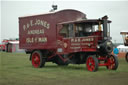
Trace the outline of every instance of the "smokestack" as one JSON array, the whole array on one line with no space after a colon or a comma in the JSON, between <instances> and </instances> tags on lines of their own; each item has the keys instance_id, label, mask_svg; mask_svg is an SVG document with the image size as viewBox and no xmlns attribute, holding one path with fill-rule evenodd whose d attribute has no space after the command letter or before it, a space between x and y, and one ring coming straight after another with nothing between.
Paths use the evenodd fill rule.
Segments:
<instances>
[{"instance_id":1,"label":"smokestack","mask_svg":"<svg viewBox=\"0 0 128 85\"><path fill-rule=\"evenodd\" d=\"M107 22L108 17L106 16L105 16L102 18L103 22L103 34L104 38L107 38L107 24L108 20Z\"/></svg>"}]
</instances>

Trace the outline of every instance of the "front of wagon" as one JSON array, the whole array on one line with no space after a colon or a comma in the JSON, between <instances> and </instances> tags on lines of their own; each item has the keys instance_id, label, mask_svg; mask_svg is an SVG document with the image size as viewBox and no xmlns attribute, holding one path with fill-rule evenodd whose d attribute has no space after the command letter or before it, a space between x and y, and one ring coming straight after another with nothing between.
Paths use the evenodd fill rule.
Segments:
<instances>
[{"instance_id":1,"label":"front of wagon","mask_svg":"<svg viewBox=\"0 0 128 85\"><path fill-rule=\"evenodd\" d=\"M94 31L93 32L91 36L95 36L93 37L97 38L96 50L96 54L90 56L90 54L86 60L86 66L89 71L97 71L99 66L105 66L108 68L106 69L115 70L118 68L118 61L117 57L111 54L113 50L113 44L111 40L112 38L110 36L110 25L111 21L107 19L109 18L106 16L102 17L101 19L93 21L92 23L94 23L92 28L94 28L90 31Z\"/></svg>"},{"instance_id":2,"label":"front of wagon","mask_svg":"<svg viewBox=\"0 0 128 85\"><path fill-rule=\"evenodd\" d=\"M98 36L102 38L99 38L98 41L97 49L100 55L104 56L105 55L111 54L111 53L113 50L113 44L111 40L112 39L110 35L110 25L111 21L107 19L109 18L107 16L103 16L105 17L102 17L102 19L100 19L98 23L99 23L98 26L98 30L99 34L102 34Z\"/></svg>"}]
</instances>

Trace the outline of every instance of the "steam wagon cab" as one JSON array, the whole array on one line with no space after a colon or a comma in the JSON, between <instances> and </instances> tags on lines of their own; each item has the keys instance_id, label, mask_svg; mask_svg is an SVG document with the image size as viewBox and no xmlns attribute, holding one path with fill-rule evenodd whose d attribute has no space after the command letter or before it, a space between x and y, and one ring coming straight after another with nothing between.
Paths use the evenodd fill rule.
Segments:
<instances>
[{"instance_id":1,"label":"steam wagon cab","mask_svg":"<svg viewBox=\"0 0 128 85\"><path fill-rule=\"evenodd\" d=\"M120 33L122 36L124 43L125 46L128 46L128 32L120 32ZM125 56L125 59L128 63L128 51Z\"/></svg>"},{"instance_id":2,"label":"steam wagon cab","mask_svg":"<svg viewBox=\"0 0 128 85\"><path fill-rule=\"evenodd\" d=\"M25 49L26 49L26 53L30 53L31 54L30 59L32 61L32 65L37 68L39 67L43 67L45 64L45 62L51 62L55 63L59 65L68 65L69 63L76 64L82 64L86 63L86 66L89 71L97 71L99 66L106 66L108 70L109 69L116 70L118 66L118 61L116 56L112 55L111 54L111 53L113 49L113 45L111 41L110 32L110 24L111 22L106 15L102 18L98 19L87 19L85 14L76 10L63 10L53 13L46 14L40 15L21 17L19 19L19 24L20 30L19 28L20 38L20 48Z\"/></svg>"}]
</instances>

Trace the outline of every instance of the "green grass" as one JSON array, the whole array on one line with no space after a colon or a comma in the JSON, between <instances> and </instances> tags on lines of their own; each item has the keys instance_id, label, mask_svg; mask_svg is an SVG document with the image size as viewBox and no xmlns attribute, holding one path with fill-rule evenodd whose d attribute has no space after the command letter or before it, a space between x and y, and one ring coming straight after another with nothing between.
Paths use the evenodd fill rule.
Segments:
<instances>
[{"instance_id":1,"label":"green grass","mask_svg":"<svg viewBox=\"0 0 128 85\"><path fill-rule=\"evenodd\" d=\"M119 61L119 66L117 70L115 71L111 70L107 70L106 67L99 67L99 70L96 72L91 72L87 71L86 66L85 64L78 65L74 65L70 64L70 65L66 67L67 66L61 67L56 65L56 64L48 62L46 63L44 68L36 68L32 67L31 63L29 60L29 55L21 53L9 53L1 52L0 55L0 85L97 85L127 85L128 83L128 64L125 60L124 58L120 58Z\"/></svg>"}]
</instances>

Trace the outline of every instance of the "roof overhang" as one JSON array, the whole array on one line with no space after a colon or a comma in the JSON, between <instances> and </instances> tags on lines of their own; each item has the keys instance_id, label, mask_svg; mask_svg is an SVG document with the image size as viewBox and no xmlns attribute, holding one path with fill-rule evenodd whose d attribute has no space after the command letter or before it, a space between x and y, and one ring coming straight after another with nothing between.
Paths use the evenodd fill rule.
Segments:
<instances>
[{"instance_id":1,"label":"roof overhang","mask_svg":"<svg viewBox=\"0 0 128 85\"><path fill-rule=\"evenodd\" d=\"M83 20L70 21L58 23L59 24L63 24L61 25L68 24L75 24L84 23L88 23L99 24L99 22L100 20L102 25L102 20L98 19L81 19ZM109 21L108 19L108 23L111 23L110 19Z\"/></svg>"},{"instance_id":2,"label":"roof overhang","mask_svg":"<svg viewBox=\"0 0 128 85\"><path fill-rule=\"evenodd\" d=\"M128 34L128 32L120 32L120 34Z\"/></svg>"}]
</instances>

